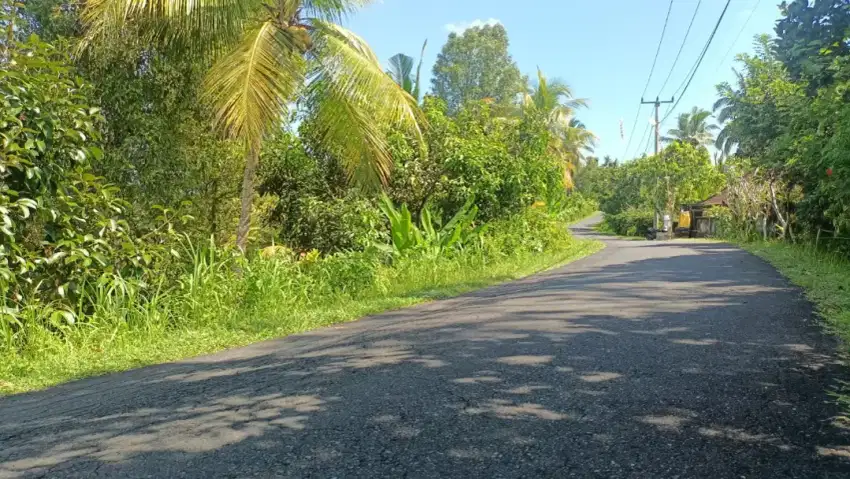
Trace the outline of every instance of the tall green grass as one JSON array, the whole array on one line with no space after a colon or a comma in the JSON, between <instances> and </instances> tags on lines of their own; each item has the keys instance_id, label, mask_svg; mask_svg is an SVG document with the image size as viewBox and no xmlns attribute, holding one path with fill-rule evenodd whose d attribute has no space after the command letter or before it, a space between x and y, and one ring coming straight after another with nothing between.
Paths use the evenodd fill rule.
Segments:
<instances>
[{"instance_id":1,"label":"tall green grass","mask_svg":"<svg viewBox=\"0 0 850 479\"><path fill-rule=\"evenodd\" d=\"M41 388L73 379L174 360L287 335L433 299L454 295L492 284L520 277L593 253L602 247L601 243L572 239L561 222L546 219L541 215L511 219L495 225L482 247L455 250L440 256L421 254L392 258L371 252L362 252L295 258L287 253L249 259L228 254L211 245L185 245L186 268L176 277L161 278L161 284L143 285L128 281L111 281L91 287L83 320L73 324L52 323L37 317L38 310L16 330L13 344L0 349L0 392L8 394Z\"/></svg>"}]
</instances>

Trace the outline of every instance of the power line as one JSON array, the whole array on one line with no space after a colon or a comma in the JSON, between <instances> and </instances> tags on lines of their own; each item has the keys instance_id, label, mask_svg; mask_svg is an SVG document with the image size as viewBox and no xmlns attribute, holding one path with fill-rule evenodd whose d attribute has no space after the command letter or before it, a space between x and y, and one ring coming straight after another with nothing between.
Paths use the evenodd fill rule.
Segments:
<instances>
[{"instance_id":1,"label":"power line","mask_svg":"<svg viewBox=\"0 0 850 479\"><path fill-rule=\"evenodd\" d=\"M739 31L729 48L723 56L717 68L720 68L726 60L733 49L737 43L746 27L752 18L759 5L762 0L757 0L753 8L750 12L746 20Z\"/></svg>"},{"instance_id":2,"label":"power line","mask_svg":"<svg viewBox=\"0 0 850 479\"><path fill-rule=\"evenodd\" d=\"M651 132L650 128L651 126L648 122L643 133L641 134L640 138L642 138L648 134L649 134L649 137L647 138L651 138ZM648 146L643 149L645 151ZM639 143L638 146L639 148ZM640 151L642 150L637 150Z\"/></svg>"},{"instance_id":3,"label":"power line","mask_svg":"<svg viewBox=\"0 0 850 479\"><path fill-rule=\"evenodd\" d=\"M677 64L681 54L688 39L691 30L698 13L702 0L699 0L697 4L689 24L685 35L680 46L670 70L663 84L659 90L659 94L662 93L667 84L668 83Z\"/></svg>"},{"instance_id":4,"label":"power line","mask_svg":"<svg viewBox=\"0 0 850 479\"><path fill-rule=\"evenodd\" d=\"M630 130L629 139L625 148L622 155L622 159L625 161L627 153L629 149L633 139L633 134L639 118L641 110L643 106L642 104L639 104L639 107L636 113L632 128Z\"/></svg>"},{"instance_id":5,"label":"power line","mask_svg":"<svg viewBox=\"0 0 850 479\"><path fill-rule=\"evenodd\" d=\"M657 61L663 41L670 16L672 9L673 4L673 0L671 0L668 9L662 31L652 65L649 76L645 85L645 87L641 96L643 97L645 96L652 78Z\"/></svg>"},{"instance_id":6,"label":"power line","mask_svg":"<svg viewBox=\"0 0 850 479\"><path fill-rule=\"evenodd\" d=\"M647 141L645 146L643 150L643 153L646 154L650 146L652 138L652 132L650 132L647 136Z\"/></svg>"},{"instance_id":7,"label":"power line","mask_svg":"<svg viewBox=\"0 0 850 479\"><path fill-rule=\"evenodd\" d=\"M660 51L668 24L674 0L670 0L662 31L648 78L643 92L641 96L644 97L651 81ZM633 124L630 130L628 142L622 156L624 161L633 139L633 134L639 118L642 105L639 105Z\"/></svg>"},{"instance_id":8,"label":"power line","mask_svg":"<svg viewBox=\"0 0 850 479\"><path fill-rule=\"evenodd\" d=\"M731 0L727 0L723 10L717 22L702 51L690 73L690 76L684 84L684 87L673 105L667 112L661 122L664 122L676 108L683 97L695 76L707 52L726 13L731 2Z\"/></svg>"}]
</instances>

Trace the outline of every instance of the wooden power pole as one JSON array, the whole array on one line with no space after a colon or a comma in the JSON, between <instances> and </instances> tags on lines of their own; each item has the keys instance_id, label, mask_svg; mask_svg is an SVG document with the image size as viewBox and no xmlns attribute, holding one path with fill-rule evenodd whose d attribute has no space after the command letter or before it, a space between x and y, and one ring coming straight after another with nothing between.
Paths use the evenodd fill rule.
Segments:
<instances>
[{"instance_id":1,"label":"wooden power pole","mask_svg":"<svg viewBox=\"0 0 850 479\"><path fill-rule=\"evenodd\" d=\"M641 104L653 104L655 108L655 154L657 155L660 151L660 122L659 115L660 105L665 104L674 103L674 99L672 96L670 101L660 101L657 96L655 101L645 101L641 97Z\"/></svg>"}]
</instances>

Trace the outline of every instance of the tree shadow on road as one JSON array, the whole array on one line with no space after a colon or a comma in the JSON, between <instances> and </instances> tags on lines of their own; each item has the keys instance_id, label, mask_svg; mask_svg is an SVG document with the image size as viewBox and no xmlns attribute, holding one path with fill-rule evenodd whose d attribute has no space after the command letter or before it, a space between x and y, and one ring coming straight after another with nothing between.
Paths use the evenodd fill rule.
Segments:
<instances>
[{"instance_id":1,"label":"tree shadow on road","mask_svg":"<svg viewBox=\"0 0 850 479\"><path fill-rule=\"evenodd\" d=\"M206 357L74 382L45 391L0 399L0 476L229 477L440 477L447 476L524 477L825 477L849 472L850 438L835 418L841 413L827 393L845 374L834 343L813 324L811 306L762 261L727 245L689 245L681 254L606 265L586 260L572 267L442 301Z\"/></svg>"}]
</instances>

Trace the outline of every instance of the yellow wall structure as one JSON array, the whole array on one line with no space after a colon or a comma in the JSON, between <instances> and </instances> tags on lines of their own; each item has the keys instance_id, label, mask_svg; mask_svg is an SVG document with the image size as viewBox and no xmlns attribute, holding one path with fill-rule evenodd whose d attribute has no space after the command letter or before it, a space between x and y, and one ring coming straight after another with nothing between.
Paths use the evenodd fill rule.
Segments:
<instances>
[{"instance_id":1,"label":"yellow wall structure","mask_svg":"<svg viewBox=\"0 0 850 479\"><path fill-rule=\"evenodd\" d=\"M688 211L682 211L679 216L678 227L681 228L690 228L691 222L691 213Z\"/></svg>"}]
</instances>

